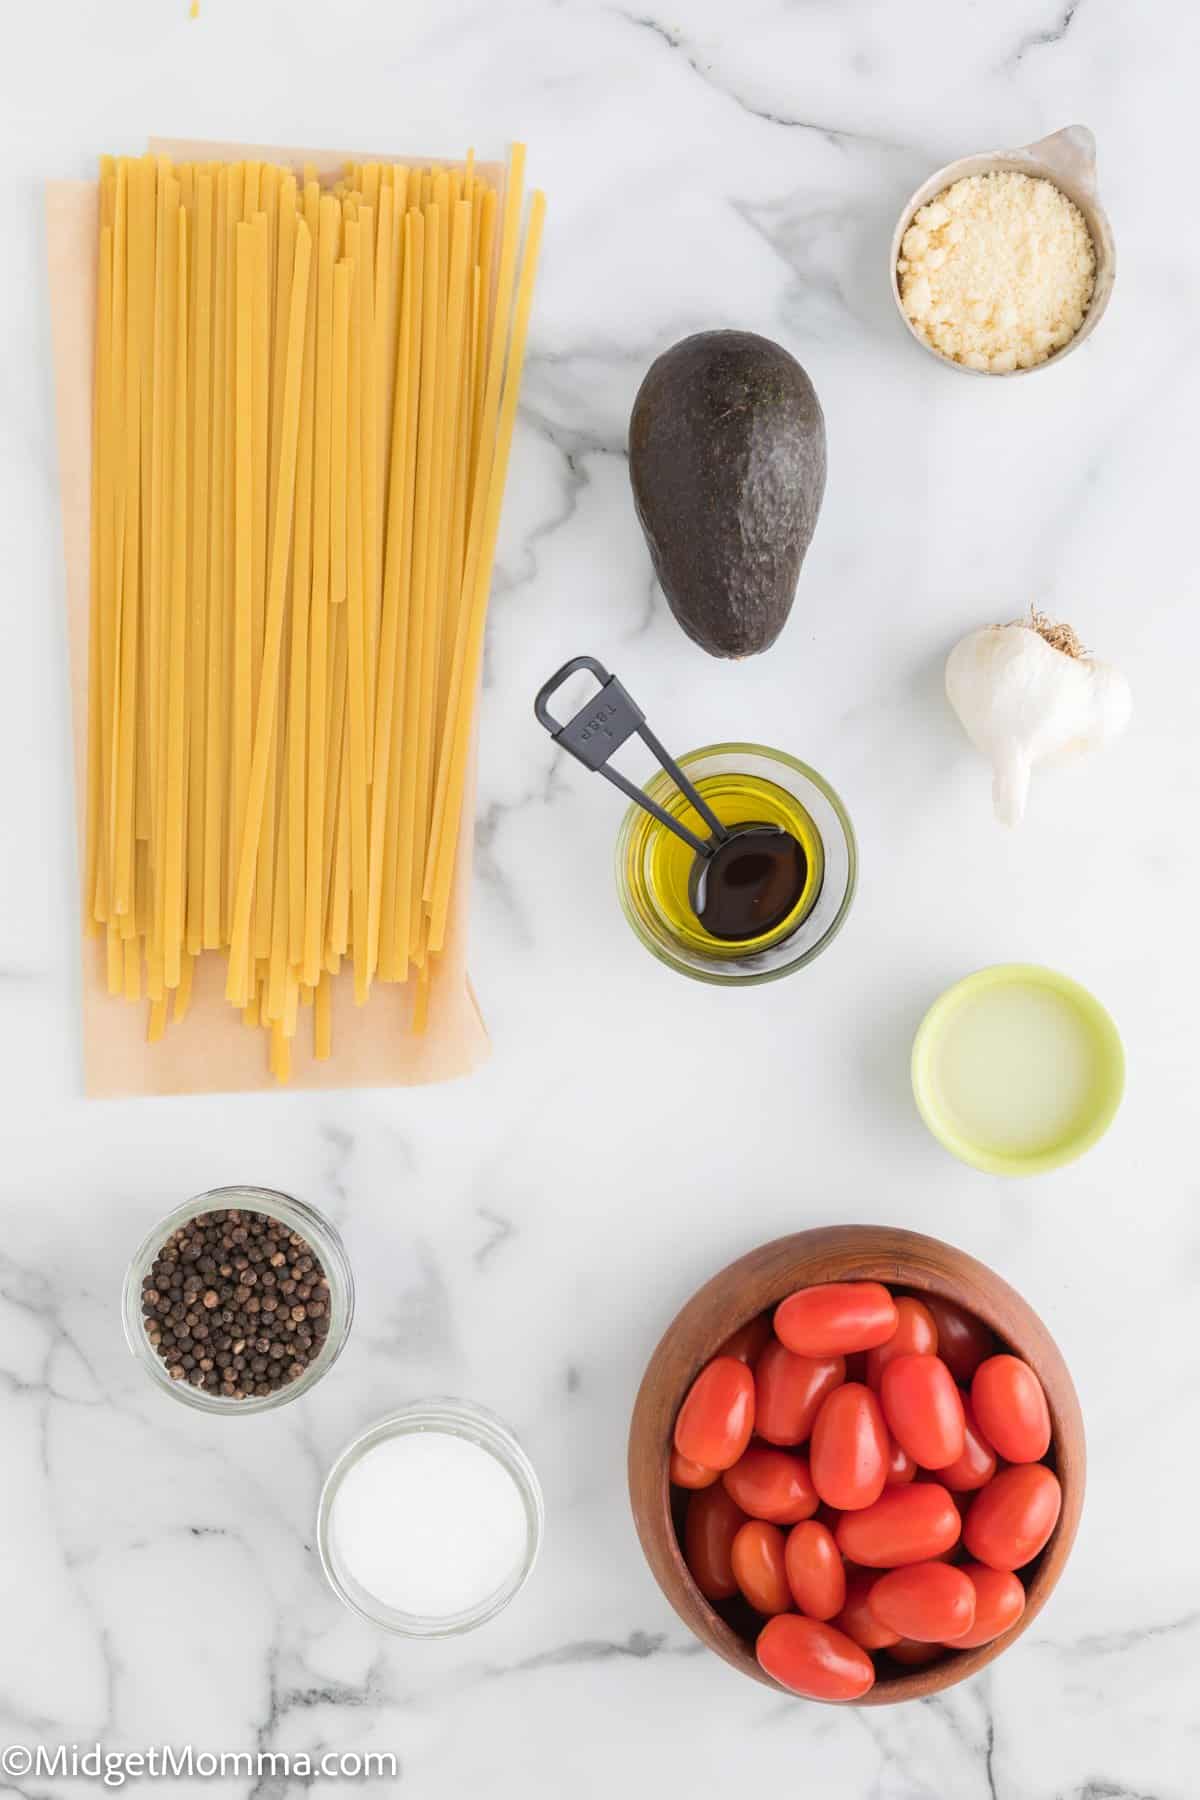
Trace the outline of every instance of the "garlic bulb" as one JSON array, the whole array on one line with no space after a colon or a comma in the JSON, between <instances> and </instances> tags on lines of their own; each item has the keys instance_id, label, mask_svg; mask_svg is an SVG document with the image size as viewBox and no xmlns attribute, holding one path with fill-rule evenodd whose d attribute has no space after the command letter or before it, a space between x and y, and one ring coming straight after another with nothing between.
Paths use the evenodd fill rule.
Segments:
<instances>
[{"instance_id":1,"label":"garlic bulb","mask_svg":"<svg viewBox=\"0 0 1200 1800\"><path fill-rule=\"evenodd\" d=\"M951 650L944 673L947 697L973 744L992 762L993 800L997 816L1004 824L1017 824L1024 814L1031 772L1038 763L1068 760L1101 746L1126 728L1133 706L1127 681L1116 669L1086 656L1073 630L1034 612L1029 622L985 627L968 635Z\"/></svg>"}]
</instances>

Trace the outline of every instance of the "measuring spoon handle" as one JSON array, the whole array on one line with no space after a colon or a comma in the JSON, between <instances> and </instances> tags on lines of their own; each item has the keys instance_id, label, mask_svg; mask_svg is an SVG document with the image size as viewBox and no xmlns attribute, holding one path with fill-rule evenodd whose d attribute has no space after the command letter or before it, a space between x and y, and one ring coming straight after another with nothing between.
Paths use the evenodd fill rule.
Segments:
<instances>
[{"instance_id":1,"label":"measuring spoon handle","mask_svg":"<svg viewBox=\"0 0 1200 1800\"><path fill-rule=\"evenodd\" d=\"M706 859L712 854L712 843L701 839L610 764L610 759L631 736L639 736L721 843L730 835L696 788L646 724L645 716L621 682L593 657L581 654L564 664L540 689L533 704L536 719L558 744L587 768L599 774ZM592 674L600 685L599 693L566 723L561 723L549 712L549 700L570 676L583 670Z\"/></svg>"}]
</instances>

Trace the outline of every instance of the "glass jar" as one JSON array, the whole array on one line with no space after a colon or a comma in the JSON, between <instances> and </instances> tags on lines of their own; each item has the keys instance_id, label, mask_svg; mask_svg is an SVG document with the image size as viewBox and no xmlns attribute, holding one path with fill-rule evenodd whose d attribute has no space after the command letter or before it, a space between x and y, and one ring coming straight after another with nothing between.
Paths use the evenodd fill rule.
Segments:
<instances>
[{"instance_id":1,"label":"glass jar","mask_svg":"<svg viewBox=\"0 0 1200 1800\"><path fill-rule=\"evenodd\" d=\"M232 1186L209 1191L177 1207L148 1233L129 1265L124 1284L123 1319L128 1346L152 1380L175 1399L205 1412L238 1415L268 1410L294 1400L314 1386L337 1359L347 1339L354 1312L354 1289L351 1268L340 1236L333 1225L308 1204L273 1190L247 1186ZM268 1395L255 1395L239 1400L197 1388L184 1380L172 1379L165 1363L148 1341L142 1311L143 1284L159 1251L175 1231L203 1213L228 1209L266 1214L305 1239L319 1259L329 1283L330 1327L320 1351L300 1376Z\"/></svg>"},{"instance_id":2,"label":"glass jar","mask_svg":"<svg viewBox=\"0 0 1200 1800\"><path fill-rule=\"evenodd\" d=\"M536 1562L544 1527L544 1504L537 1474L514 1434L497 1416L476 1404L448 1397L414 1402L381 1419L348 1444L329 1471L319 1500L316 1541L325 1575L340 1600L365 1619L400 1635L421 1638L463 1634L485 1623L506 1607L526 1582ZM463 1439L490 1454L514 1482L527 1521L525 1551L505 1579L478 1604L453 1614L426 1616L400 1611L364 1588L344 1565L332 1532L332 1515L340 1488L350 1471L382 1442L408 1434L428 1432Z\"/></svg>"},{"instance_id":3,"label":"glass jar","mask_svg":"<svg viewBox=\"0 0 1200 1800\"><path fill-rule=\"evenodd\" d=\"M857 877L857 849L851 822L837 793L814 769L781 751L749 743L725 743L694 750L677 759L683 770L726 823L764 822L778 824L805 844L819 870L793 916L766 937L745 944L721 943L708 937L679 902L680 871L672 882L664 879L663 847L677 860L677 839L638 805L631 805L622 822L616 845L617 884L623 911L640 940L662 963L693 979L721 985L751 985L778 979L805 966L825 949L841 929L853 900ZM647 782L644 791L655 801L705 834L707 830L664 770ZM722 798L732 796L744 782L747 813L722 807Z\"/></svg>"}]
</instances>

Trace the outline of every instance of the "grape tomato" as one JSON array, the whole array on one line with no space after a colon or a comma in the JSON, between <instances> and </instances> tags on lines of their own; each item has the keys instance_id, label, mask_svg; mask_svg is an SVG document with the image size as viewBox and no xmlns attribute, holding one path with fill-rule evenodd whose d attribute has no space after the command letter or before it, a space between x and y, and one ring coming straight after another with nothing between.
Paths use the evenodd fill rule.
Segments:
<instances>
[{"instance_id":1,"label":"grape tomato","mask_svg":"<svg viewBox=\"0 0 1200 1800\"><path fill-rule=\"evenodd\" d=\"M892 1435L920 1467L936 1471L954 1462L963 1454L965 1438L964 1410L960 1393L946 1364L935 1354L906 1353L889 1362L881 1372L880 1397L884 1416Z\"/></svg>"},{"instance_id":2,"label":"grape tomato","mask_svg":"<svg viewBox=\"0 0 1200 1800\"><path fill-rule=\"evenodd\" d=\"M973 1627L976 1610L976 1591L969 1577L959 1569L937 1560L892 1569L878 1579L871 1592L870 1606L878 1620L901 1637L931 1644L958 1638Z\"/></svg>"},{"instance_id":3,"label":"grape tomato","mask_svg":"<svg viewBox=\"0 0 1200 1800\"><path fill-rule=\"evenodd\" d=\"M960 1649L973 1648L990 1642L1013 1626L1023 1614L1026 1602L1025 1589L1016 1573L992 1569L980 1563L963 1564L961 1571L970 1579L975 1589L976 1603L974 1623L965 1634L954 1639L952 1647Z\"/></svg>"},{"instance_id":4,"label":"grape tomato","mask_svg":"<svg viewBox=\"0 0 1200 1800\"><path fill-rule=\"evenodd\" d=\"M813 1358L795 1354L774 1338L763 1350L755 1366L755 1428L758 1436L773 1444L786 1446L801 1444L808 1439L823 1401L845 1379L845 1363L842 1357Z\"/></svg>"},{"instance_id":5,"label":"grape tomato","mask_svg":"<svg viewBox=\"0 0 1200 1800\"><path fill-rule=\"evenodd\" d=\"M1051 1423L1045 1394L1039 1379L1027 1363L1009 1354L999 1354L984 1361L976 1371L971 1384L971 1399L978 1425L989 1444L1006 1461L1013 1464L1036 1463L1046 1454L1051 1440Z\"/></svg>"},{"instance_id":6,"label":"grape tomato","mask_svg":"<svg viewBox=\"0 0 1200 1800\"><path fill-rule=\"evenodd\" d=\"M754 1425L754 1377L748 1366L732 1357L719 1356L708 1363L695 1379L676 1420L673 1445L686 1460L720 1471L734 1465L748 1444Z\"/></svg>"},{"instance_id":7,"label":"grape tomato","mask_svg":"<svg viewBox=\"0 0 1200 1800\"><path fill-rule=\"evenodd\" d=\"M787 1537L784 1555L787 1580L796 1607L807 1616L822 1621L832 1620L844 1608L846 1595L846 1573L841 1554L829 1529L814 1518L794 1525Z\"/></svg>"},{"instance_id":8,"label":"grape tomato","mask_svg":"<svg viewBox=\"0 0 1200 1800\"><path fill-rule=\"evenodd\" d=\"M844 1564L846 1572L846 1594L844 1606L832 1623L867 1651L872 1651L886 1648L898 1641L898 1635L877 1619L869 1604L870 1595L877 1581L882 1578L878 1571Z\"/></svg>"},{"instance_id":9,"label":"grape tomato","mask_svg":"<svg viewBox=\"0 0 1200 1800\"><path fill-rule=\"evenodd\" d=\"M807 1461L799 1455L771 1446L752 1444L733 1467L725 1471L723 1480L726 1490L743 1512L752 1517L778 1524L791 1524L815 1514L819 1502Z\"/></svg>"},{"instance_id":10,"label":"grape tomato","mask_svg":"<svg viewBox=\"0 0 1200 1800\"><path fill-rule=\"evenodd\" d=\"M959 1384L969 1384L978 1366L995 1351L996 1343L993 1333L982 1321L953 1302L926 1293L922 1299L934 1321L938 1334L938 1352Z\"/></svg>"},{"instance_id":11,"label":"grape tomato","mask_svg":"<svg viewBox=\"0 0 1200 1800\"><path fill-rule=\"evenodd\" d=\"M883 1368L897 1356L907 1354L935 1355L938 1348L938 1332L932 1314L924 1303L910 1296L901 1296L896 1299L897 1327L891 1338L867 1353L866 1378L868 1384L878 1393Z\"/></svg>"},{"instance_id":12,"label":"grape tomato","mask_svg":"<svg viewBox=\"0 0 1200 1800\"><path fill-rule=\"evenodd\" d=\"M849 1561L873 1568L886 1568L930 1560L955 1547L962 1529L959 1513L950 1492L934 1482L915 1482L907 1486L888 1488L871 1507L843 1514L835 1534L843 1554Z\"/></svg>"},{"instance_id":13,"label":"grape tomato","mask_svg":"<svg viewBox=\"0 0 1200 1800\"><path fill-rule=\"evenodd\" d=\"M761 1614L768 1616L791 1610L792 1597L785 1565L785 1540L783 1532L774 1524L752 1519L741 1526L732 1542L730 1556L733 1575L741 1592L751 1607Z\"/></svg>"},{"instance_id":14,"label":"grape tomato","mask_svg":"<svg viewBox=\"0 0 1200 1800\"><path fill-rule=\"evenodd\" d=\"M739 1591L732 1564L732 1543L747 1517L729 1495L721 1483L692 1494L688 1502L684 1530L684 1554L687 1565L701 1593L711 1601L730 1598Z\"/></svg>"},{"instance_id":15,"label":"grape tomato","mask_svg":"<svg viewBox=\"0 0 1200 1800\"><path fill-rule=\"evenodd\" d=\"M861 1697L874 1685L875 1669L870 1657L854 1641L833 1626L795 1614L785 1614L769 1620L757 1637L756 1654L761 1667L780 1685L804 1697L827 1701L850 1701Z\"/></svg>"},{"instance_id":16,"label":"grape tomato","mask_svg":"<svg viewBox=\"0 0 1200 1800\"><path fill-rule=\"evenodd\" d=\"M969 1397L963 1397L964 1425L964 1447L961 1455L953 1462L938 1471L938 1480L953 1493L969 1492L983 1487L996 1472L997 1460L995 1453L979 1429Z\"/></svg>"},{"instance_id":17,"label":"grape tomato","mask_svg":"<svg viewBox=\"0 0 1200 1800\"><path fill-rule=\"evenodd\" d=\"M855 1282L826 1283L799 1290L780 1303L774 1315L774 1330L783 1345L797 1354L820 1358L869 1350L889 1340L897 1326L897 1308L888 1289L878 1282Z\"/></svg>"},{"instance_id":18,"label":"grape tomato","mask_svg":"<svg viewBox=\"0 0 1200 1800\"><path fill-rule=\"evenodd\" d=\"M965 1519L962 1538L971 1557L995 1570L1014 1571L1031 1561L1044 1547L1055 1529L1061 1508L1061 1487L1053 1471L1038 1462L1004 1467L974 1498Z\"/></svg>"},{"instance_id":19,"label":"grape tomato","mask_svg":"<svg viewBox=\"0 0 1200 1800\"><path fill-rule=\"evenodd\" d=\"M835 1389L825 1400L814 1425L810 1447L810 1470L817 1494L824 1503L844 1511L870 1506L885 1489L890 1446L885 1422L877 1399L864 1384L847 1383Z\"/></svg>"}]
</instances>

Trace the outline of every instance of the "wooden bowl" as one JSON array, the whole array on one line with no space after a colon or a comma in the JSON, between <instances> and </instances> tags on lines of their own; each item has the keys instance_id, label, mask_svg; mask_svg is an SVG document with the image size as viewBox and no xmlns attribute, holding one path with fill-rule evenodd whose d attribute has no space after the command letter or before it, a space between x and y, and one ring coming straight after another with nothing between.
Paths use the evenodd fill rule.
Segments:
<instances>
[{"instance_id":1,"label":"wooden bowl","mask_svg":"<svg viewBox=\"0 0 1200 1800\"><path fill-rule=\"evenodd\" d=\"M1025 1611L1015 1626L986 1646L946 1655L940 1662L908 1673L882 1676L857 1705L881 1705L930 1696L972 1676L1008 1648L1040 1612L1063 1571L1075 1537L1083 1503L1086 1467L1085 1434L1077 1395L1062 1356L1039 1316L1000 1276L964 1252L929 1236L882 1226L848 1225L809 1230L781 1238L749 1252L716 1275L691 1298L668 1328L650 1360L635 1403L629 1441L628 1474L634 1520L646 1559L665 1596L692 1631L731 1665L764 1685L780 1688L758 1665L751 1642L732 1628L698 1590L684 1562L676 1530L667 1468L676 1413L697 1373L736 1329L799 1288L824 1282L867 1279L953 1301L983 1320L1004 1344L1036 1370L1047 1395L1053 1431L1049 1458L1062 1486L1062 1509L1055 1532L1038 1559L1020 1574L1028 1589Z\"/></svg>"}]
</instances>

